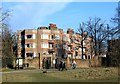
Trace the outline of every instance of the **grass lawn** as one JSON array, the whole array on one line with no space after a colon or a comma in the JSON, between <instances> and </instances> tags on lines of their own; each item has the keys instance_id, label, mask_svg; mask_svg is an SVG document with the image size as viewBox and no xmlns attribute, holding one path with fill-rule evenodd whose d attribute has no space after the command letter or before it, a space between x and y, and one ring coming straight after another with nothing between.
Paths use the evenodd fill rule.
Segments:
<instances>
[{"instance_id":1,"label":"grass lawn","mask_svg":"<svg viewBox=\"0 0 120 84\"><path fill-rule=\"evenodd\" d=\"M52 71L45 73L40 72L32 73L7 73L3 74L2 79L3 82L117 82L118 80L118 69L116 68L80 68L82 69L77 69L65 71Z\"/></svg>"},{"instance_id":2,"label":"grass lawn","mask_svg":"<svg viewBox=\"0 0 120 84\"><path fill-rule=\"evenodd\" d=\"M34 70L36 68L31 68L30 66L30 68L18 69L15 70L15 69L4 68L3 67L1 71L4 72L12 71L16 71L19 70L17 71L22 70Z\"/></svg>"}]
</instances>

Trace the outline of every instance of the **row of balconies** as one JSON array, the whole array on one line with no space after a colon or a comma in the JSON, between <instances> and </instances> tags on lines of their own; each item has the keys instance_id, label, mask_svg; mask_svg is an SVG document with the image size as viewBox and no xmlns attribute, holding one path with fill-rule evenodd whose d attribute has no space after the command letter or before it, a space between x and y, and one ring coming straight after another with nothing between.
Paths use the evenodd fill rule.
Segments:
<instances>
[{"instance_id":1,"label":"row of balconies","mask_svg":"<svg viewBox=\"0 0 120 84\"><path fill-rule=\"evenodd\" d=\"M52 44L50 45L49 45L48 49L50 50L59 49L57 48L61 49L59 48L66 50L66 51L70 51L77 50L80 48L83 48L80 46L74 46L76 47L71 46L63 45L63 48L62 46L60 47L60 45L56 45L56 47ZM24 47L19 48L21 49L28 48L26 47L22 46ZM30 49L35 48L34 45L33 47L29 47ZM87 47L83 47L85 49L89 49L91 47L85 48ZM25 44L25 46L26 46L26 45Z\"/></svg>"}]
</instances>

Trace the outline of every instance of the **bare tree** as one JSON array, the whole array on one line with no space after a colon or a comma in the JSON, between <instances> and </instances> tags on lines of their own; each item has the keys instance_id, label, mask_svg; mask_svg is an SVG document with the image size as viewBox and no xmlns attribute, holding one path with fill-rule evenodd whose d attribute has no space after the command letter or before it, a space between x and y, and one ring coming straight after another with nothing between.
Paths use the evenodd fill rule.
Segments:
<instances>
[{"instance_id":1,"label":"bare tree","mask_svg":"<svg viewBox=\"0 0 120 84\"><path fill-rule=\"evenodd\" d=\"M13 51L16 51L12 49L14 48L12 47L16 46L14 44L16 41L15 42L16 38L15 34L11 31L7 20L8 20L8 18L10 15L10 11L5 11L1 9L3 8L0 8L0 10L2 13L0 16L0 21L1 27L0 27L2 31L1 30L1 35L2 49L2 67L6 67L6 66L10 67L13 65L14 53Z\"/></svg>"},{"instance_id":2,"label":"bare tree","mask_svg":"<svg viewBox=\"0 0 120 84\"><path fill-rule=\"evenodd\" d=\"M3 26L4 30L3 28L2 35L2 63L4 68L6 66L12 64L13 55L12 50L12 35L10 31L7 27L8 26L4 27L6 26Z\"/></svg>"},{"instance_id":3,"label":"bare tree","mask_svg":"<svg viewBox=\"0 0 120 84\"><path fill-rule=\"evenodd\" d=\"M3 8L0 8L0 13L1 11L0 18L0 22L2 22L6 20L10 15L10 12L12 11L7 10L5 11L1 9Z\"/></svg>"},{"instance_id":4,"label":"bare tree","mask_svg":"<svg viewBox=\"0 0 120 84\"><path fill-rule=\"evenodd\" d=\"M110 63L108 63L112 66L120 66L120 62L119 64L120 58L119 60L120 52L120 45L119 47L120 39L120 2L118 2L118 7L116 9L116 16L115 14L114 18L111 18L113 23L113 24L116 26L112 27L111 31L112 29L111 33L111 37L114 37L112 39L108 41L108 56L110 60Z\"/></svg>"},{"instance_id":5,"label":"bare tree","mask_svg":"<svg viewBox=\"0 0 120 84\"><path fill-rule=\"evenodd\" d=\"M104 22L106 21L102 21L101 18L92 18L94 19L90 18L89 19L86 23L87 27L87 30L93 38L94 46L94 48L95 56L99 54L100 56L101 52L101 46L103 43L103 41L105 41L109 35L110 31L109 33L110 29L109 31L109 25Z\"/></svg>"},{"instance_id":6,"label":"bare tree","mask_svg":"<svg viewBox=\"0 0 120 84\"><path fill-rule=\"evenodd\" d=\"M86 27L85 23L83 22L82 22L79 27L78 30L78 31L81 35L82 36L81 43L82 56L82 60L83 59L83 55L84 55L83 51L84 45L83 47L83 43L87 36Z\"/></svg>"},{"instance_id":7,"label":"bare tree","mask_svg":"<svg viewBox=\"0 0 120 84\"><path fill-rule=\"evenodd\" d=\"M112 22L116 24L115 27L112 28L111 36L116 36L114 37L120 38L120 2L118 2L118 7L116 8L116 12L117 12L114 18L111 18Z\"/></svg>"}]
</instances>

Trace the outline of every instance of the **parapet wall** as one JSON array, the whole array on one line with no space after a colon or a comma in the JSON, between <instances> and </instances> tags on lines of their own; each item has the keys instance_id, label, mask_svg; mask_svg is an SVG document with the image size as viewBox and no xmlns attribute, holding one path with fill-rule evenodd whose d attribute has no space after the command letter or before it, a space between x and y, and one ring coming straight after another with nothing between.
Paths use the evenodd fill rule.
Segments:
<instances>
[{"instance_id":1,"label":"parapet wall","mask_svg":"<svg viewBox=\"0 0 120 84\"><path fill-rule=\"evenodd\" d=\"M100 58L96 56L94 59L89 59L91 60L85 59L78 59L74 60L76 61L77 68L83 68L96 67L101 66L101 58ZM36 58L32 59L26 59L26 62L29 63L29 67L38 68L39 68L39 58ZM69 62L70 64L69 63L70 67L72 62L71 61ZM42 67L42 63L40 66ZM41 60L40 64L42 62Z\"/></svg>"},{"instance_id":2,"label":"parapet wall","mask_svg":"<svg viewBox=\"0 0 120 84\"><path fill-rule=\"evenodd\" d=\"M92 67L96 67L101 66L101 58L96 57L93 59L89 59L91 60L85 59L80 59L76 60L77 67L81 67L79 68L83 67L87 67L85 68Z\"/></svg>"}]
</instances>

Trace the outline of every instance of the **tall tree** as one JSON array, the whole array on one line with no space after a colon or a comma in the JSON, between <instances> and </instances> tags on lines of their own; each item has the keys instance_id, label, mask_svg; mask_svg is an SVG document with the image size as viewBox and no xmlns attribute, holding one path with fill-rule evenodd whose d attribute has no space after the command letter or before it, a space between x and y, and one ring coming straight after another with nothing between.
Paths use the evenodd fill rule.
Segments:
<instances>
[{"instance_id":1,"label":"tall tree","mask_svg":"<svg viewBox=\"0 0 120 84\"><path fill-rule=\"evenodd\" d=\"M115 25L116 26L112 28L113 31L111 33L112 38L114 36L118 38L120 38L120 0L118 3L118 7L116 9L116 13L114 18L111 18L113 23L117 24Z\"/></svg>"},{"instance_id":2,"label":"tall tree","mask_svg":"<svg viewBox=\"0 0 120 84\"><path fill-rule=\"evenodd\" d=\"M108 41L108 56L110 60L110 63L108 63L112 66L120 66L120 62L119 64L120 60L120 56L119 58L120 54L120 45L119 47L120 39L120 2L118 2L118 7L116 9L116 13L114 17L115 18L111 18L114 25L114 27L112 29L111 33L111 37L115 37L114 38Z\"/></svg>"},{"instance_id":3,"label":"tall tree","mask_svg":"<svg viewBox=\"0 0 120 84\"><path fill-rule=\"evenodd\" d=\"M7 66L8 65L12 64L13 55L12 52L12 38L11 33L7 26L8 25L3 25L2 36L2 57L3 55L2 60L3 67Z\"/></svg>"},{"instance_id":4,"label":"tall tree","mask_svg":"<svg viewBox=\"0 0 120 84\"><path fill-rule=\"evenodd\" d=\"M81 43L82 56L82 60L83 59L84 51L83 50L84 46L83 43L87 36L88 35L86 31L86 26L84 22L82 22L79 27L78 30L78 31L81 35L82 36Z\"/></svg>"},{"instance_id":5,"label":"tall tree","mask_svg":"<svg viewBox=\"0 0 120 84\"><path fill-rule=\"evenodd\" d=\"M10 14L10 11L5 11L1 9L3 8L0 8L0 10L2 13L0 17L0 22L2 26L0 27L2 31L1 35L2 39L2 67L4 67L8 66L9 67L13 65L13 59L14 57L13 48L15 41L15 37L14 33L10 30L10 27L7 20Z\"/></svg>"},{"instance_id":6,"label":"tall tree","mask_svg":"<svg viewBox=\"0 0 120 84\"><path fill-rule=\"evenodd\" d=\"M108 37L110 32L109 33L110 29L109 31L109 25L104 22L106 21L102 21L101 18L98 18L94 17L96 18L91 19L93 18L88 18L90 19L86 22L87 30L92 37L93 37L94 47L95 56L98 55L102 54L104 52L101 52L101 48L103 49L103 47L101 47L105 41L106 41L107 37Z\"/></svg>"}]
</instances>

